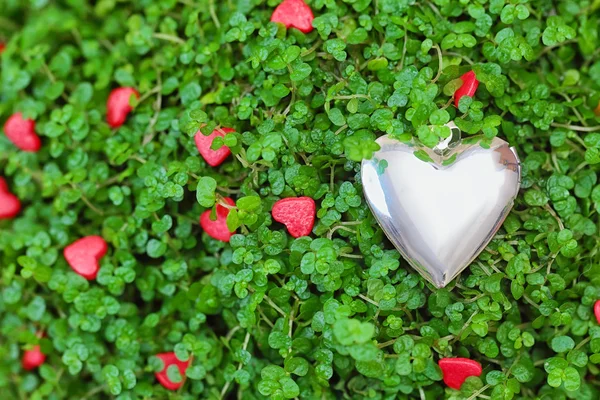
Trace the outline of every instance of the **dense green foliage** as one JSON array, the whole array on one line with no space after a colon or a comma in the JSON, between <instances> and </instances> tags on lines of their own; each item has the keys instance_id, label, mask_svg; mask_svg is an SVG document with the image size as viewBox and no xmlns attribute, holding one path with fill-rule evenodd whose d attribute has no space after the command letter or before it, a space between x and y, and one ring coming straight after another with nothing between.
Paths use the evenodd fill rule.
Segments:
<instances>
[{"instance_id":1,"label":"dense green foliage","mask_svg":"<svg viewBox=\"0 0 600 400\"><path fill-rule=\"evenodd\" d=\"M1 57L0 120L19 110L35 120L44 146L37 154L20 152L1 134L0 171L24 205L18 218L0 223L0 389L3 399L293 399L476 399L600 399L600 329L591 309L600 295L599 235L600 186L597 181L600 158L600 119L592 113L600 98L599 0L311 0L315 30L307 35L268 22L278 0L96 0L1 0L0 36L8 45ZM378 148L373 139L384 133L416 136L429 147L436 144L448 120L454 120L466 133L503 137L516 147L523 162L522 192L513 211L488 249L447 288L436 291L403 261L378 228L363 199L358 162ZM317 200L317 222L311 236L294 240L270 215L271 205L280 198L298 195ZM85 235L102 235L110 246L96 281L88 281L72 272L61 254L64 246ZM227 223L239 233L227 244L210 239L198 226L199 215L227 195L238 202ZM234 154L219 168L210 168L199 156L192 137L201 126L208 135L216 125L237 129L213 145L228 144ZM462 355L480 361L485 370L480 378L469 378L459 393L442 384L438 358ZM118 86L132 86L140 90L140 102L123 127L112 131L105 119L107 93ZM173 349L182 360L194 356L184 387L172 393L160 386L152 374L163 365L152 355ZM460 75L472 68L481 82L475 98L462 98L458 111L451 102ZM23 350L39 342L48 358L40 369L27 373L19 366ZM41 329L48 335L40 341L34 334Z\"/></svg>"}]
</instances>

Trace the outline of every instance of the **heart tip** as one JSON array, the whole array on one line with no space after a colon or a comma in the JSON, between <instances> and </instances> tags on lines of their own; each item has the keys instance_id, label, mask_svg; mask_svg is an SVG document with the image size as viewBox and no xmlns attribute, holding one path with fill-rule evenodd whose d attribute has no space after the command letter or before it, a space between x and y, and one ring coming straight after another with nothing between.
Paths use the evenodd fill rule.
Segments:
<instances>
[{"instance_id":1,"label":"heart tip","mask_svg":"<svg viewBox=\"0 0 600 400\"><path fill-rule=\"evenodd\" d=\"M452 280L453 279L448 279L448 278L445 274L444 276L432 278L434 277L432 277L431 282L437 289L441 289L447 286Z\"/></svg>"}]
</instances>

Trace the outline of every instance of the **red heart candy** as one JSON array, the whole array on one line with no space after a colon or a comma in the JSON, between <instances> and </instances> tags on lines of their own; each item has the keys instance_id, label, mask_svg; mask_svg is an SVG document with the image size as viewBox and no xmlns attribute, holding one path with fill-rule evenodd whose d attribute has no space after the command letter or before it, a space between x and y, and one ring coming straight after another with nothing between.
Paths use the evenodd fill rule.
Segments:
<instances>
[{"instance_id":1,"label":"red heart candy","mask_svg":"<svg viewBox=\"0 0 600 400\"><path fill-rule=\"evenodd\" d=\"M91 280L96 278L99 268L99 262L106 253L108 249L107 244L103 238L99 236L88 236L76 241L64 249L64 256L68 263L75 272L86 279Z\"/></svg>"},{"instance_id":2,"label":"red heart candy","mask_svg":"<svg viewBox=\"0 0 600 400\"><path fill-rule=\"evenodd\" d=\"M43 364L46 358L46 355L42 353L39 345L35 345L31 350L26 350L23 355L22 362L22 367L26 370L31 370L36 368Z\"/></svg>"},{"instance_id":3,"label":"red heart candy","mask_svg":"<svg viewBox=\"0 0 600 400\"><path fill-rule=\"evenodd\" d=\"M123 125L128 115L133 109L129 102L132 95L139 99L139 94L136 89L129 87L121 87L113 90L110 94L107 101L107 121L110 126L114 128L117 128Z\"/></svg>"},{"instance_id":4,"label":"red heart candy","mask_svg":"<svg viewBox=\"0 0 600 400\"><path fill-rule=\"evenodd\" d=\"M313 29L312 23L314 19L313 13L310 7L302 0L284 0L274 11L271 18L271 22L276 22L284 24L288 28L295 28L305 33L310 33Z\"/></svg>"},{"instance_id":5,"label":"red heart candy","mask_svg":"<svg viewBox=\"0 0 600 400\"><path fill-rule=\"evenodd\" d=\"M476 78L475 74L472 70L459 77L463 81L463 85L457 89L454 95L455 99L455 106L458 107L459 101L464 95L471 97L475 94L479 84L479 82Z\"/></svg>"},{"instance_id":6,"label":"red heart candy","mask_svg":"<svg viewBox=\"0 0 600 400\"><path fill-rule=\"evenodd\" d=\"M600 300L599 300L595 302L594 307L594 313L597 321L600 325Z\"/></svg>"},{"instance_id":7,"label":"red heart candy","mask_svg":"<svg viewBox=\"0 0 600 400\"><path fill-rule=\"evenodd\" d=\"M216 205L216 213L217 219L214 221L210 219L211 210L207 210L203 212L200 218L200 225L208 235L217 240L228 242L233 234L229 230L226 223L226 220L229 213L229 209L218 204ZM225 198L226 203L234 206L235 202L230 198Z\"/></svg>"},{"instance_id":8,"label":"red heart candy","mask_svg":"<svg viewBox=\"0 0 600 400\"><path fill-rule=\"evenodd\" d=\"M211 147L213 141L215 137L224 137L226 133L234 132L234 129L223 127L225 128L216 129L208 136L204 135L201 131L197 132L194 139L199 152L208 164L213 167L220 165L230 154L230 150L227 146L223 146L216 150L212 150Z\"/></svg>"},{"instance_id":9,"label":"red heart candy","mask_svg":"<svg viewBox=\"0 0 600 400\"><path fill-rule=\"evenodd\" d=\"M482 372L481 364L473 360L465 358L443 358L439 360L438 364L442 371L444 381L448 387L458 390L467 378L471 376L480 376Z\"/></svg>"},{"instance_id":10,"label":"red heart candy","mask_svg":"<svg viewBox=\"0 0 600 400\"><path fill-rule=\"evenodd\" d=\"M9 219L15 217L20 211L21 205L19 199L14 195L10 192L8 186L5 181L1 176L0 178L0 219Z\"/></svg>"},{"instance_id":11,"label":"red heart candy","mask_svg":"<svg viewBox=\"0 0 600 400\"><path fill-rule=\"evenodd\" d=\"M41 141L39 137L35 132L35 122L30 119L23 119L22 114L18 112L9 117L4 126L4 131L9 140L15 144L19 148L24 151L31 152L37 152L41 147Z\"/></svg>"},{"instance_id":12,"label":"red heart candy","mask_svg":"<svg viewBox=\"0 0 600 400\"><path fill-rule=\"evenodd\" d=\"M164 362L164 368L160 371L155 373L155 375L160 384L164 386L166 389L173 390L177 390L184 384L186 375L185 373L190 364L191 360L184 361L180 361L176 356L174 352L168 352L155 355ZM167 372L167 368L172 365L177 366L182 377L182 381L177 383L171 381L168 377Z\"/></svg>"},{"instance_id":13,"label":"red heart candy","mask_svg":"<svg viewBox=\"0 0 600 400\"><path fill-rule=\"evenodd\" d=\"M285 224L289 233L296 238L309 235L314 225L316 207L313 199L309 197L297 197L295 198L287 198L277 201L273 206L272 211L272 215L275 221Z\"/></svg>"}]
</instances>

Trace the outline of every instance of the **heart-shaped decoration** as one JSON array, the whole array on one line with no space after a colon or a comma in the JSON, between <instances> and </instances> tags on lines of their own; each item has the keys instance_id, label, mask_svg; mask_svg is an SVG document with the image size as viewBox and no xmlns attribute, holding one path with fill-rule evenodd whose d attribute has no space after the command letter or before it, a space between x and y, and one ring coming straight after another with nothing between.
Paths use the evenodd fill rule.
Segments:
<instances>
[{"instance_id":1,"label":"heart-shaped decoration","mask_svg":"<svg viewBox=\"0 0 600 400\"><path fill-rule=\"evenodd\" d=\"M186 371L190 364L191 360L184 361L180 361L176 356L174 352L169 352L165 353L160 353L155 356L163 361L164 367L161 371L154 373L157 379L161 385L170 390L177 390L184 384L186 375L185 376ZM169 378L167 374L167 370L170 365L175 365L179 370L182 377L182 382L172 382Z\"/></svg>"},{"instance_id":2,"label":"heart-shaped decoration","mask_svg":"<svg viewBox=\"0 0 600 400\"><path fill-rule=\"evenodd\" d=\"M229 148L223 145L218 150L212 150L211 147L213 140L217 137L224 137L228 133L234 132L234 129L223 127L225 128L215 129L210 135L206 136L202 132L198 131L194 137L197 148L199 152L208 164L213 167L220 165L231 153Z\"/></svg>"},{"instance_id":3,"label":"heart-shaped decoration","mask_svg":"<svg viewBox=\"0 0 600 400\"><path fill-rule=\"evenodd\" d=\"M213 238L224 242L228 242L233 234L227 227L226 220L229 213L229 209L217 203L216 210L216 220L212 221L210 217L212 210L207 210L202 213L200 219L200 225L207 234ZM230 198L224 198L225 202L232 206L235 206L235 202Z\"/></svg>"},{"instance_id":4,"label":"heart-shaped decoration","mask_svg":"<svg viewBox=\"0 0 600 400\"><path fill-rule=\"evenodd\" d=\"M42 353L39 345L36 345L31 349L24 352L22 360L22 367L26 370L32 370L42 365L46 359L46 355Z\"/></svg>"},{"instance_id":5,"label":"heart-shaped decoration","mask_svg":"<svg viewBox=\"0 0 600 400\"><path fill-rule=\"evenodd\" d=\"M19 148L24 151L31 152L37 152L41 147L41 141L35 130L35 122L30 119L24 119L21 113L18 112L9 117L4 126L4 131L9 140Z\"/></svg>"},{"instance_id":6,"label":"heart-shaped decoration","mask_svg":"<svg viewBox=\"0 0 600 400\"><path fill-rule=\"evenodd\" d=\"M275 221L282 223L286 226L289 233L296 238L304 236L308 236L311 232L314 225L315 213L316 208L314 200L309 197L282 198L273 205L272 211L272 215Z\"/></svg>"},{"instance_id":7,"label":"heart-shaped decoration","mask_svg":"<svg viewBox=\"0 0 600 400\"><path fill-rule=\"evenodd\" d=\"M86 279L91 280L96 278L98 271L100 267L99 262L106 253L108 249L106 241L101 236L88 236L76 241L64 249L64 256L68 263L75 272Z\"/></svg>"},{"instance_id":8,"label":"heart-shaped decoration","mask_svg":"<svg viewBox=\"0 0 600 400\"><path fill-rule=\"evenodd\" d=\"M470 71L459 77L463 82L462 86L454 92L455 106L458 107L459 101L463 96L473 97L478 87L479 83L474 72Z\"/></svg>"},{"instance_id":9,"label":"heart-shaped decoration","mask_svg":"<svg viewBox=\"0 0 600 400\"><path fill-rule=\"evenodd\" d=\"M9 191L8 185L4 179L0 176L0 219L7 219L14 218L20 211L21 205L19 199Z\"/></svg>"},{"instance_id":10,"label":"heart-shaped decoration","mask_svg":"<svg viewBox=\"0 0 600 400\"><path fill-rule=\"evenodd\" d=\"M274 11L271 18L271 21L281 23L287 27L285 28L295 28L305 33L310 33L313 29L312 23L314 19L313 13L310 7L302 0L284 0Z\"/></svg>"},{"instance_id":11,"label":"heart-shaped decoration","mask_svg":"<svg viewBox=\"0 0 600 400\"><path fill-rule=\"evenodd\" d=\"M118 128L124 124L128 115L133 109L133 108L130 104L131 95L139 99L139 94L136 89L129 87L120 87L111 91L107 101L107 121L110 126L114 128Z\"/></svg>"},{"instance_id":12,"label":"heart-shaped decoration","mask_svg":"<svg viewBox=\"0 0 600 400\"><path fill-rule=\"evenodd\" d=\"M599 325L600 323L600 300L597 300L594 305L594 312L596 319Z\"/></svg>"},{"instance_id":13,"label":"heart-shaped decoration","mask_svg":"<svg viewBox=\"0 0 600 400\"><path fill-rule=\"evenodd\" d=\"M444 358L439 360L438 364L443 374L443 379L448 387L459 390L461 386L468 377L475 376L480 376L482 372L481 364L473 360L465 358Z\"/></svg>"},{"instance_id":14,"label":"heart-shaped decoration","mask_svg":"<svg viewBox=\"0 0 600 400\"><path fill-rule=\"evenodd\" d=\"M388 135L380 137L377 141L381 148L374 154L373 159L362 161L362 183L366 199L375 217L389 239L408 262L424 277L438 287L444 287L474 260L494 236L512 207L520 186L520 164L516 153L502 139L494 138L488 148L482 147L476 137L457 145L442 156L438 152L418 145L413 142L406 143L391 139Z\"/></svg>"}]
</instances>

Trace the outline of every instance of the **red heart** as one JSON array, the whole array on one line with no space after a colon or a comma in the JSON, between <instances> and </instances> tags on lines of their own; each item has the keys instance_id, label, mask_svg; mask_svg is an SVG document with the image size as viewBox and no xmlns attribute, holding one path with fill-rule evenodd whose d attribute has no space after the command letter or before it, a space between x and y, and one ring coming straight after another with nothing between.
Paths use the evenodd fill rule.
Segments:
<instances>
[{"instance_id":1,"label":"red heart","mask_svg":"<svg viewBox=\"0 0 600 400\"><path fill-rule=\"evenodd\" d=\"M594 307L594 313L597 321L600 325L600 300L599 300L595 302Z\"/></svg>"},{"instance_id":2,"label":"red heart","mask_svg":"<svg viewBox=\"0 0 600 400\"><path fill-rule=\"evenodd\" d=\"M117 128L123 125L128 115L134 108L130 105L130 99L132 95L139 99L139 94L136 89L129 87L121 87L113 90L110 94L107 101L107 121L110 126L114 128Z\"/></svg>"},{"instance_id":3,"label":"red heart","mask_svg":"<svg viewBox=\"0 0 600 400\"><path fill-rule=\"evenodd\" d=\"M271 22L276 22L284 24L288 28L295 28L305 33L310 33L313 29L312 23L314 19L313 13L310 7L302 0L284 0L274 11L271 18Z\"/></svg>"},{"instance_id":4,"label":"red heart","mask_svg":"<svg viewBox=\"0 0 600 400\"><path fill-rule=\"evenodd\" d=\"M46 358L46 355L42 353L39 345L35 345L31 350L26 350L23 355L22 362L22 367L26 370L31 370L36 368L43 364Z\"/></svg>"},{"instance_id":5,"label":"red heart","mask_svg":"<svg viewBox=\"0 0 600 400\"><path fill-rule=\"evenodd\" d=\"M35 122L30 119L23 119L22 114L18 112L9 117L4 126L4 131L9 140L19 148L24 151L31 152L37 152L41 147L41 141L39 137L35 132Z\"/></svg>"},{"instance_id":6,"label":"red heart","mask_svg":"<svg viewBox=\"0 0 600 400\"><path fill-rule=\"evenodd\" d=\"M4 52L6 45L5 47L5 43L0 42L0 55L3 51Z\"/></svg>"},{"instance_id":7,"label":"red heart","mask_svg":"<svg viewBox=\"0 0 600 400\"><path fill-rule=\"evenodd\" d=\"M200 218L200 225L208 235L217 240L228 242L233 234L229 230L226 223L226 220L229 213L229 209L218 204L216 205L216 213L217 219L214 221L210 219L211 210L207 210L203 212ZM235 202L230 198L225 198L226 203L234 206Z\"/></svg>"},{"instance_id":8,"label":"red heart","mask_svg":"<svg viewBox=\"0 0 600 400\"><path fill-rule=\"evenodd\" d=\"M234 129L224 127L219 129L215 129L210 135L206 136L200 131L197 132L194 139L199 152L208 164L213 167L220 165L229 155L231 153L229 148L224 145L217 150L213 150L210 148L215 137L224 137L228 133L234 132Z\"/></svg>"},{"instance_id":9,"label":"red heart","mask_svg":"<svg viewBox=\"0 0 600 400\"><path fill-rule=\"evenodd\" d=\"M458 102L462 96L466 96L473 97L479 85L479 82L475 76L475 72L470 71L459 78L463 81L462 86L458 88L454 94L454 105L458 108Z\"/></svg>"},{"instance_id":10,"label":"red heart","mask_svg":"<svg viewBox=\"0 0 600 400\"><path fill-rule=\"evenodd\" d=\"M9 219L15 217L20 211L21 205L19 199L14 195L10 192L8 186L5 181L1 176L0 178L0 219Z\"/></svg>"},{"instance_id":11,"label":"red heart","mask_svg":"<svg viewBox=\"0 0 600 400\"><path fill-rule=\"evenodd\" d=\"M106 253L108 249L107 244L103 238L99 236L87 236L76 241L64 249L64 256L68 263L75 272L86 279L91 280L96 278L99 268L99 262Z\"/></svg>"},{"instance_id":12,"label":"red heart","mask_svg":"<svg viewBox=\"0 0 600 400\"><path fill-rule=\"evenodd\" d=\"M458 390L467 378L471 376L480 376L482 372L481 364L473 360L465 358L443 358L439 360L438 364L442 371L444 381L448 387Z\"/></svg>"},{"instance_id":13,"label":"red heart","mask_svg":"<svg viewBox=\"0 0 600 400\"><path fill-rule=\"evenodd\" d=\"M164 364L164 368L160 371L155 373L155 375L160 384L164 386L166 389L173 390L177 390L184 384L186 375L185 373L190 364L191 360L184 361L180 361L176 356L174 352L169 352L165 353L161 353L156 355L156 357L162 360ZM182 381L177 383L171 381L168 377L167 372L167 368L172 365L176 365L182 377Z\"/></svg>"},{"instance_id":14,"label":"red heart","mask_svg":"<svg viewBox=\"0 0 600 400\"><path fill-rule=\"evenodd\" d=\"M277 201L273 206L272 211L272 215L275 221L285 224L290 234L296 238L309 235L314 225L315 213L316 208L314 200L309 197L298 197L294 198L287 198Z\"/></svg>"}]
</instances>

